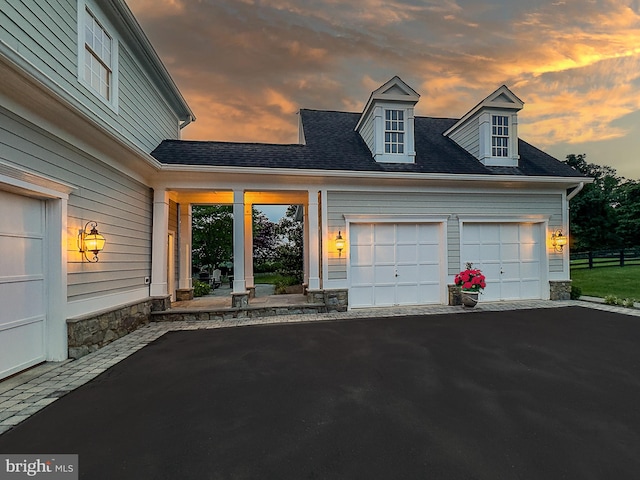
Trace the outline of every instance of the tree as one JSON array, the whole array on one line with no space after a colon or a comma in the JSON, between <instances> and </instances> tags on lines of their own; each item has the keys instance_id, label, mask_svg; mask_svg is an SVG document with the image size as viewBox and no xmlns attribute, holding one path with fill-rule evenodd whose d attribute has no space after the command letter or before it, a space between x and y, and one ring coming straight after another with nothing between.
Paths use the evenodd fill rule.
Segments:
<instances>
[{"instance_id":1,"label":"tree","mask_svg":"<svg viewBox=\"0 0 640 480\"><path fill-rule=\"evenodd\" d=\"M565 163L582 173L593 178L595 182L585 185L583 189L570 203L570 219L574 250L582 251L621 246L617 235L618 221L616 206L620 205L617 196L617 188L621 180L617 175L616 170L610 167L587 163L585 154L571 154L566 157Z\"/></svg>"},{"instance_id":2,"label":"tree","mask_svg":"<svg viewBox=\"0 0 640 480\"><path fill-rule=\"evenodd\" d=\"M253 207L253 252L254 268L258 271L262 265L270 263L274 261L277 255L277 242L276 225L268 219L266 215L261 211Z\"/></svg>"},{"instance_id":3,"label":"tree","mask_svg":"<svg viewBox=\"0 0 640 480\"><path fill-rule=\"evenodd\" d=\"M280 238L281 243L277 248L278 257L282 265L282 274L295 277L300 284L303 280L303 254L304 250L303 235L303 222L296 219L297 206L293 205L288 207L285 215L279 222L276 227L276 232Z\"/></svg>"},{"instance_id":4,"label":"tree","mask_svg":"<svg viewBox=\"0 0 640 480\"><path fill-rule=\"evenodd\" d=\"M233 262L233 219L232 206L224 205L194 205L192 211L192 249L193 265L198 267L205 266L212 272L213 268L227 262Z\"/></svg>"},{"instance_id":5,"label":"tree","mask_svg":"<svg viewBox=\"0 0 640 480\"><path fill-rule=\"evenodd\" d=\"M640 182L630 180L618 186L617 193L618 204L616 209L618 224L617 233L622 243L626 247L631 247L640 245Z\"/></svg>"}]
</instances>

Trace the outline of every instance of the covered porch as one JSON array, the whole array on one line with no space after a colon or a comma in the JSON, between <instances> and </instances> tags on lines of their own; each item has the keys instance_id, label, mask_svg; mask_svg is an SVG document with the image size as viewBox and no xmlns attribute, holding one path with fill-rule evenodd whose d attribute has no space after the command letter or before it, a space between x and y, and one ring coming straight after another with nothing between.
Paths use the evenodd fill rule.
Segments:
<instances>
[{"instance_id":1,"label":"covered porch","mask_svg":"<svg viewBox=\"0 0 640 480\"><path fill-rule=\"evenodd\" d=\"M274 308L296 305L314 306L314 312L318 311L317 307L326 304L321 275L323 244L321 230L322 217L321 192L315 189L267 191L241 189L219 190L185 189L178 186L172 188L166 187L154 189L153 220L152 270L150 293L152 297L171 297L171 310L203 310ZM257 295L253 265L253 223L252 218L254 205L300 205L303 227L303 281L304 295ZM192 246L192 205L231 205L233 213L233 281L227 288L217 289L214 295L193 299ZM346 299L343 306L346 310Z\"/></svg>"}]
</instances>

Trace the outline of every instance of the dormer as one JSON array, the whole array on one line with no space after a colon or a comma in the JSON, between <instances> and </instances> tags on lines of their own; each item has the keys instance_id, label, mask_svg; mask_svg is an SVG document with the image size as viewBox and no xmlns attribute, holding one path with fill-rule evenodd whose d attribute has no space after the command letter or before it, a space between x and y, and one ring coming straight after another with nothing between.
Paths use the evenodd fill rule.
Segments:
<instances>
[{"instance_id":1,"label":"dormer","mask_svg":"<svg viewBox=\"0 0 640 480\"><path fill-rule=\"evenodd\" d=\"M366 105L355 129L363 139L377 162L388 163L414 163L415 159L414 124L414 108L420 96L399 77L395 76L372 93Z\"/></svg>"},{"instance_id":2,"label":"dormer","mask_svg":"<svg viewBox=\"0 0 640 480\"><path fill-rule=\"evenodd\" d=\"M449 137L474 156L485 166L500 166L517 167L519 158L518 147L517 122L517 112L523 108L524 104L516 95L503 85L483 100L444 133L445 136Z\"/></svg>"}]
</instances>

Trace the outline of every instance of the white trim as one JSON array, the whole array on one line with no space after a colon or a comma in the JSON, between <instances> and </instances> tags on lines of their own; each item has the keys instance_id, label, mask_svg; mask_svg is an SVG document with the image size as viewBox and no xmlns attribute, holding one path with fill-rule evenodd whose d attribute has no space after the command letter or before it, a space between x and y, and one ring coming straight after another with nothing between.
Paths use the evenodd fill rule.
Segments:
<instances>
[{"instance_id":1,"label":"white trim","mask_svg":"<svg viewBox=\"0 0 640 480\"><path fill-rule=\"evenodd\" d=\"M441 223L445 222L449 219L449 215L435 214L361 214L345 214L343 216L347 225L350 223Z\"/></svg>"},{"instance_id":2,"label":"white trim","mask_svg":"<svg viewBox=\"0 0 640 480\"><path fill-rule=\"evenodd\" d=\"M78 187L51 178L13 165L0 160L0 184L10 185L13 188L32 195L34 194L45 197L52 198L68 199L70 193L78 189Z\"/></svg>"},{"instance_id":3,"label":"white trim","mask_svg":"<svg viewBox=\"0 0 640 480\"><path fill-rule=\"evenodd\" d=\"M512 214L461 214L463 215L457 215L459 222L476 223L541 223L548 222L552 216L548 214L514 215Z\"/></svg>"},{"instance_id":4,"label":"white trim","mask_svg":"<svg viewBox=\"0 0 640 480\"><path fill-rule=\"evenodd\" d=\"M72 301L67 303L67 318L71 319L103 311L112 311L131 303L145 301L149 298L149 287L142 287L142 288L125 292L111 294L79 300Z\"/></svg>"}]
</instances>

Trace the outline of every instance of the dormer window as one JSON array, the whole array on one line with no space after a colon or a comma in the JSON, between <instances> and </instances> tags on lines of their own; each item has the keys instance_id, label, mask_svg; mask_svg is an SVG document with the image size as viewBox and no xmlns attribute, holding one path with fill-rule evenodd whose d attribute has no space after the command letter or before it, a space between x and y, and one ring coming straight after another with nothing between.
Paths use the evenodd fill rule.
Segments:
<instances>
[{"instance_id":1,"label":"dormer window","mask_svg":"<svg viewBox=\"0 0 640 480\"><path fill-rule=\"evenodd\" d=\"M355 128L368 147L374 160L379 163L414 163L415 159L414 122L414 108L419 99L419 95L410 87L397 76L373 91Z\"/></svg>"},{"instance_id":2,"label":"dormer window","mask_svg":"<svg viewBox=\"0 0 640 480\"><path fill-rule=\"evenodd\" d=\"M509 137L509 128L508 123L509 119L508 116L496 115L492 115L492 157L508 157L509 155L508 151Z\"/></svg>"},{"instance_id":3,"label":"dormer window","mask_svg":"<svg viewBox=\"0 0 640 480\"><path fill-rule=\"evenodd\" d=\"M404 138L405 134L404 111L402 110L385 110L385 144L384 142L385 153L404 154Z\"/></svg>"},{"instance_id":4,"label":"dormer window","mask_svg":"<svg viewBox=\"0 0 640 480\"><path fill-rule=\"evenodd\" d=\"M451 139L480 161L484 165L490 167L519 167L518 138L518 123L517 112L521 110L524 104L516 95L503 85L483 100L447 130L442 134Z\"/></svg>"}]
</instances>

